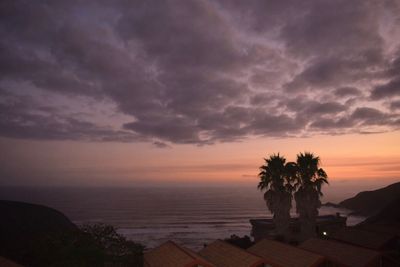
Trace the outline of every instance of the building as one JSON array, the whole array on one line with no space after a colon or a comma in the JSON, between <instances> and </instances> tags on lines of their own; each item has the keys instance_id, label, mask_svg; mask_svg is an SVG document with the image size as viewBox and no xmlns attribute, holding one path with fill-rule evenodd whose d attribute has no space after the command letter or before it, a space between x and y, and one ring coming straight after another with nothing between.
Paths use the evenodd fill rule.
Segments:
<instances>
[{"instance_id":1,"label":"building","mask_svg":"<svg viewBox=\"0 0 400 267\"><path fill-rule=\"evenodd\" d=\"M330 240L319 239L317 238L312 238L302 243L299 247L314 253L319 254L325 257L330 264L334 266L347 267L377 267L381 266L381 254L376 251L355 246Z\"/></svg>"},{"instance_id":2,"label":"building","mask_svg":"<svg viewBox=\"0 0 400 267\"><path fill-rule=\"evenodd\" d=\"M317 236L328 236L338 230L346 226L347 217L338 214L334 215L330 215L318 216L316 222L316 232ZM255 243L265 238L270 239L274 239L275 235L274 231L275 227L272 217L271 219L249 219L252 226L251 234L255 241ZM292 218L291 217L289 238L293 239L297 239L300 232L300 223L298 218Z\"/></svg>"},{"instance_id":3,"label":"building","mask_svg":"<svg viewBox=\"0 0 400 267\"><path fill-rule=\"evenodd\" d=\"M252 253L263 258L266 264L275 267L319 267L324 266L325 262L325 258L323 256L289 245L279 242L267 239L263 239L248 249L246 250Z\"/></svg>"},{"instance_id":4,"label":"building","mask_svg":"<svg viewBox=\"0 0 400 267\"><path fill-rule=\"evenodd\" d=\"M396 236L392 234L388 233L381 233L370 231L365 230L353 227L348 227L341 229L329 236L331 240L332 239L342 242L362 247L370 249L382 251L387 250L394 248L397 240Z\"/></svg>"},{"instance_id":5,"label":"building","mask_svg":"<svg viewBox=\"0 0 400 267\"><path fill-rule=\"evenodd\" d=\"M192 251L186 248L182 247L171 241L169 241L149 251L144 254L144 267L207 267L217 267L211 263Z\"/></svg>"},{"instance_id":6,"label":"building","mask_svg":"<svg viewBox=\"0 0 400 267\"><path fill-rule=\"evenodd\" d=\"M264 267L264 261L262 258L247 251L234 246L230 244L220 240L216 240L202 249L199 253L200 255L210 262L219 267Z\"/></svg>"}]
</instances>

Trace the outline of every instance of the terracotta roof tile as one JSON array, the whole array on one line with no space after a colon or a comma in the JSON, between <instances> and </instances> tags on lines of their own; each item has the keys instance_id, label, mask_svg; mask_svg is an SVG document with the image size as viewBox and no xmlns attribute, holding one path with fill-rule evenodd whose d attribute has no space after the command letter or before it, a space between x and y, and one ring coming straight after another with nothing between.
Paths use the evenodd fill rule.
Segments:
<instances>
[{"instance_id":1,"label":"terracotta roof tile","mask_svg":"<svg viewBox=\"0 0 400 267\"><path fill-rule=\"evenodd\" d=\"M261 266L265 262L262 258L255 255L251 253L220 240L216 240L200 251L199 254L214 264L219 267L256 267Z\"/></svg>"},{"instance_id":2,"label":"terracotta roof tile","mask_svg":"<svg viewBox=\"0 0 400 267\"><path fill-rule=\"evenodd\" d=\"M400 237L400 223L371 223L366 224L363 224L357 227L359 228L367 231L371 231L379 233L385 233L395 235L398 237Z\"/></svg>"},{"instance_id":3,"label":"terracotta roof tile","mask_svg":"<svg viewBox=\"0 0 400 267\"><path fill-rule=\"evenodd\" d=\"M371 231L367 231L359 229L352 227L348 227L340 230L332 234L330 237L331 238L339 241L348 243L363 247L377 250L381 249L391 241L397 237L393 234L383 233L379 233Z\"/></svg>"},{"instance_id":4,"label":"terracotta roof tile","mask_svg":"<svg viewBox=\"0 0 400 267\"><path fill-rule=\"evenodd\" d=\"M362 267L368 266L374 262L379 260L380 254L376 251L347 244L334 241L314 238L304 241L299 247L326 257L330 261L344 266L353 267Z\"/></svg>"},{"instance_id":5,"label":"terracotta roof tile","mask_svg":"<svg viewBox=\"0 0 400 267\"><path fill-rule=\"evenodd\" d=\"M248 249L248 251L261 257L268 263L274 266L287 267L311 267L318 266L324 262L324 257L320 255L289 245L279 242L271 240L263 239Z\"/></svg>"},{"instance_id":6,"label":"terracotta roof tile","mask_svg":"<svg viewBox=\"0 0 400 267\"><path fill-rule=\"evenodd\" d=\"M215 267L214 265L198 255L192 251L186 248L180 246L171 241L169 241L149 251L144 254L144 262L146 267L189 267L194 266L201 265L205 267Z\"/></svg>"}]
</instances>

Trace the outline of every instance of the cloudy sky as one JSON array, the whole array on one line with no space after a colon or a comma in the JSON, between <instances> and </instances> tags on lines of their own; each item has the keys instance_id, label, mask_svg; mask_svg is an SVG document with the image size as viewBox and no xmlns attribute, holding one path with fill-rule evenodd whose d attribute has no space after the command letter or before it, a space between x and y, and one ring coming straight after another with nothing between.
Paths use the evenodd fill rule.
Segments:
<instances>
[{"instance_id":1,"label":"cloudy sky","mask_svg":"<svg viewBox=\"0 0 400 267\"><path fill-rule=\"evenodd\" d=\"M1 148L0 184L36 184L43 185L181 183L253 183L263 156L280 151L291 161L299 151L311 150L321 157L325 168L333 180L345 182L352 179L400 180L400 0L332 0L298 1L259 0L117 1L29 1L7 0L0 3L0 141Z\"/></svg>"}]
</instances>

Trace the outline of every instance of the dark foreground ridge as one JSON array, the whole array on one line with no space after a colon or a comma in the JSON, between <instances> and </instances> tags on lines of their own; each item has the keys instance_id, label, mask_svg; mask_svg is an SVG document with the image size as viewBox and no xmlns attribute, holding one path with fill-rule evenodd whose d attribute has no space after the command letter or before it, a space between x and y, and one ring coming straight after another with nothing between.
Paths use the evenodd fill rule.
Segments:
<instances>
[{"instance_id":1,"label":"dark foreground ridge","mask_svg":"<svg viewBox=\"0 0 400 267\"><path fill-rule=\"evenodd\" d=\"M70 221L64 214L54 209L40 205L13 201L6 201L2 200L0 203L0 214L2 218L0 221L0 241L9 241L12 239L25 240L30 237L50 232L59 232L77 230L77 226Z\"/></svg>"},{"instance_id":2,"label":"dark foreground ridge","mask_svg":"<svg viewBox=\"0 0 400 267\"><path fill-rule=\"evenodd\" d=\"M57 266L61 267L80 266L116 266L120 267L127 266L142 266L144 247L119 235L112 226L100 224L79 227L74 224L62 213L52 208L28 203L0 200L0 264L11 260L21 265L36 267Z\"/></svg>"}]
</instances>

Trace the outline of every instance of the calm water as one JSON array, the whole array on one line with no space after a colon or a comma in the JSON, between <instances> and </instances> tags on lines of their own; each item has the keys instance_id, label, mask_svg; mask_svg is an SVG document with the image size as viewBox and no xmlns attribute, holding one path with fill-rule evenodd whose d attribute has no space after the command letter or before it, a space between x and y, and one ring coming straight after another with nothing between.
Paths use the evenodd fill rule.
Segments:
<instances>
[{"instance_id":1,"label":"calm water","mask_svg":"<svg viewBox=\"0 0 400 267\"><path fill-rule=\"evenodd\" d=\"M226 238L233 234L240 235L249 235L251 228L249 218L264 218L272 216L267 210L261 193L253 188L244 187L244 188L95 188L0 188L0 199L17 200L49 206L61 211L77 224L99 222L115 225L120 233L133 240L141 242L147 246L152 247L170 239L196 250L201 248L203 244L219 238ZM327 214L337 211L333 209L322 208L319 214ZM363 218L350 217L348 221L351 225L359 221Z\"/></svg>"}]
</instances>

